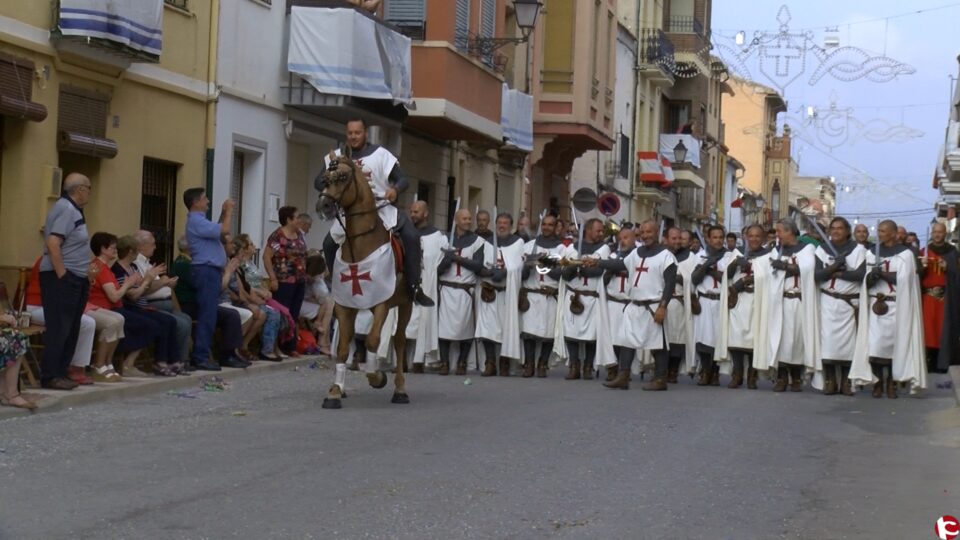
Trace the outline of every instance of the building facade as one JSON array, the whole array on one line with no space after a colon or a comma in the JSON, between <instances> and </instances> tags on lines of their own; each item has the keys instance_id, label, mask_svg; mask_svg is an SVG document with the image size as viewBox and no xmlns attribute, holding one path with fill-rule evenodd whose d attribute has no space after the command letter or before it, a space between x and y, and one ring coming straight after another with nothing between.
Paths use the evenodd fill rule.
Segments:
<instances>
[{"instance_id":1,"label":"building facade","mask_svg":"<svg viewBox=\"0 0 960 540\"><path fill-rule=\"evenodd\" d=\"M4 2L0 6L0 148L0 233L5 239L0 255L0 267L8 269L30 265L42 252L42 230L47 210L60 195L61 179L71 172L81 172L92 179L92 195L85 212L90 233L101 230L123 236L143 227L153 231L158 241L157 260L170 262L175 255L175 230L182 230L186 213L180 193L186 188L203 185L205 173L204 145L209 133L212 94L210 82L211 9L208 2L196 2L189 12L180 8L184 1L144 0L149 5L128 14L122 5L103 8L103 2L73 0L64 11L60 2ZM131 20L114 26L108 22L118 17ZM78 10L86 10L83 20L77 19Z\"/></svg>"}]
</instances>

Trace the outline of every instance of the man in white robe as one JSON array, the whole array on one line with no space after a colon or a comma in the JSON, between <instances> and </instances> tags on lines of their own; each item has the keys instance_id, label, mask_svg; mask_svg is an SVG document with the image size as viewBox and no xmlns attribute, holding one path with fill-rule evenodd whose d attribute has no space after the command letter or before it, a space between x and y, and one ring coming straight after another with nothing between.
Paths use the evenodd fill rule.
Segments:
<instances>
[{"instance_id":1,"label":"man in white robe","mask_svg":"<svg viewBox=\"0 0 960 540\"><path fill-rule=\"evenodd\" d=\"M777 372L773 392L784 392L788 385L793 392L801 392L805 374L812 377L823 370L819 354L819 293L815 280L815 249L812 245L799 242L799 230L793 220L786 218L777 222L776 229L780 246L771 262L773 270L771 282L767 297L770 355Z\"/></svg>"},{"instance_id":2,"label":"man in white robe","mask_svg":"<svg viewBox=\"0 0 960 540\"><path fill-rule=\"evenodd\" d=\"M398 160L386 149L368 142L366 121L359 117L348 119L346 126L346 139L349 149L349 157L368 175L367 179L378 202L378 214L384 226L399 236L403 245L405 255L403 269L409 296L415 303L426 306L433 305L434 301L421 290L421 259L419 236L406 214L399 212L395 205L399 194L404 192L409 186L409 182L400 169ZM334 261L339 244L343 243L345 236L340 220L335 220L328 234L324 240L323 249L328 268L334 268ZM324 189L322 174L315 179L315 188L322 193ZM326 167L331 163L329 155L324 158ZM338 148L334 154L342 155Z\"/></svg>"},{"instance_id":3,"label":"man in white robe","mask_svg":"<svg viewBox=\"0 0 960 540\"><path fill-rule=\"evenodd\" d=\"M450 347L453 342L459 342L459 353L455 375L465 375L467 370L467 360L475 334L475 311L474 298L478 277L486 275L490 272L484 266L486 242L472 231L472 216L469 210L461 209L454 215L455 229L452 245L446 252L438 267L439 283L439 348L441 364L439 374L448 376L450 365Z\"/></svg>"},{"instance_id":4,"label":"man in white robe","mask_svg":"<svg viewBox=\"0 0 960 540\"><path fill-rule=\"evenodd\" d=\"M610 326L609 330L614 349L614 353L617 361L607 366L606 382L612 382L617 376L620 362L628 366L635 354L634 349L629 346L626 339L627 332L624 328L626 321L623 314L630 302L630 290L632 286L628 272L624 270L615 272L610 270L605 271L604 280L606 284L607 318ZM625 228L619 230L617 249L609 258L622 260L629 256L636 248L636 235L632 228Z\"/></svg>"},{"instance_id":5,"label":"man in white robe","mask_svg":"<svg viewBox=\"0 0 960 540\"><path fill-rule=\"evenodd\" d=\"M521 327L524 351L524 370L522 376L527 379L535 374L542 378L547 376L549 358L556 347L566 350L563 341L563 324L557 324L558 302L558 295L564 287L560 280L562 269L559 265L545 266L550 270L541 274L535 262L542 257L573 258L575 252L563 244L557 230L557 217L547 214L541 221L541 235L527 243L524 250L525 262L523 270L523 281L519 303L521 314ZM536 349L539 344L539 356Z\"/></svg>"},{"instance_id":6,"label":"man in white robe","mask_svg":"<svg viewBox=\"0 0 960 540\"><path fill-rule=\"evenodd\" d=\"M720 367L714 360L721 315L720 304L724 271L734 270L730 265L736 256L735 252L727 252L724 246L724 228L719 226L712 226L707 230L706 245L696 256L698 263L691 275L692 284L696 287L696 300L693 305L693 320L697 357L699 361L700 375L697 382L697 386L720 385Z\"/></svg>"},{"instance_id":7,"label":"man in white robe","mask_svg":"<svg viewBox=\"0 0 960 540\"><path fill-rule=\"evenodd\" d=\"M915 257L911 250L896 240L897 228L895 221L885 220L878 227L878 238L881 245L867 255L867 265L871 267L861 289L859 326L850 377L855 384L873 384L873 398L883 397L885 385L888 398L897 399L897 382L907 383L912 394L926 387L926 374L920 292Z\"/></svg>"},{"instance_id":8,"label":"man in white robe","mask_svg":"<svg viewBox=\"0 0 960 540\"><path fill-rule=\"evenodd\" d=\"M667 376L667 383L678 383L679 372L692 373L694 368L695 346L691 295L695 294L692 282L692 274L698 259L689 251L689 239L684 240L684 231L672 226L666 233L667 244L677 261L677 269L674 293L668 306L666 327L669 346L669 364Z\"/></svg>"},{"instance_id":9,"label":"man in white robe","mask_svg":"<svg viewBox=\"0 0 960 540\"><path fill-rule=\"evenodd\" d=\"M743 383L746 368L747 389L757 389L758 372L753 366L756 334L759 330L759 316L760 308L757 304L759 297L756 293L758 281L769 275L771 250L765 246L766 233L760 225L754 225L747 228L744 238L744 254L736 259L732 266L736 269L729 281L726 328L720 331L725 334L725 344L733 364L733 372L728 388L739 388ZM764 265L767 272L758 272Z\"/></svg>"},{"instance_id":10,"label":"man in white robe","mask_svg":"<svg viewBox=\"0 0 960 540\"><path fill-rule=\"evenodd\" d=\"M820 294L820 353L824 376L823 395L833 395L839 392L848 396L854 395L849 375L856 342L859 294L866 271L866 248L851 238L851 227L848 221L840 216L830 221L828 242L816 249L816 278ZM839 384L837 374L838 369L840 373Z\"/></svg>"},{"instance_id":11,"label":"man in white robe","mask_svg":"<svg viewBox=\"0 0 960 540\"><path fill-rule=\"evenodd\" d=\"M499 376L509 376L511 360L520 360L522 353L520 337L520 318L517 306L522 276L525 241L513 233L513 218L508 212L497 215L495 225L496 249L489 242L485 247L485 266L491 269L491 275L481 279L479 297L477 301L477 323L476 336L484 345L485 365L481 376L494 376L499 371ZM499 356L496 352L499 345Z\"/></svg>"},{"instance_id":12,"label":"man in white robe","mask_svg":"<svg viewBox=\"0 0 960 540\"><path fill-rule=\"evenodd\" d=\"M626 305L622 314L623 322L618 342L624 344L624 348L633 353L638 350L650 352L654 359L654 378L643 386L643 390L660 391L669 389L666 380L669 361L667 335L664 325L667 317L667 307L674 292L676 273L676 259L666 246L658 243L658 225L653 221L647 221L640 225L641 240L643 244L623 259L590 260L587 264L596 266L615 272L627 272L630 283L630 303ZM603 384L609 389L629 389L631 366L634 358L632 354L619 359L625 361L619 365L617 377L612 381Z\"/></svg>"},{"instance_id":13,"label":"man in white robe","mask_svg":"<svg viewBox=\"0 0 960 540\"><path fill-rule=\"evenodd\" d=\"M447 236L429 223L429 206L423 201L415 201L409 209L410 217L420 237L422 260L422 286L428 296L436 298L438 290L438 280L437 269L444 255L443 251L449 247ZM406 333L408 340L407 350L412 360L412 372L423 373L424 363L434 363L439 361L438 322L438 309L436 305L428 306L414 305Z\"/></svg>"},{"instance_id":14,"label":"man in white robe","mask_svg":"<svg viewBox=\"0 0 960 540\"><path fill-rule=\"evenodd\" d=\"M594 379L594 363L599 350L603 366L613 363L613 352L607 317L603 269L594 267L572 266L563 270L563 277L567 283L565 296L561 307L567 351L569 356L569 369L565 380ZM593 217L584 223L582 250L579 254L581 260L586 258L605 259L610 256L610 248L603 241L603 222ZM581 376L581 345L584 351Z\"/></svg>"}]
</instances>

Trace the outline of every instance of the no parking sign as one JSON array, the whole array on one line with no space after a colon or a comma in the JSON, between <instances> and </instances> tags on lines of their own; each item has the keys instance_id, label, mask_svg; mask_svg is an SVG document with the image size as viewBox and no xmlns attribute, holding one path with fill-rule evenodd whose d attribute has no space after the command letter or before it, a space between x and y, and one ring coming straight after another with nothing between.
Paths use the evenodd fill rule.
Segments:
<instances>
[{"instance_id":1,"label":"no parking sign","mask_svg":"<svg viewBox=\"0 0 960 540\"><path fill-rule=\"evenodd\" d=\"M601 214L607 217L613 216L620 211L621 205L619 197L613 193L603 193L597 200L597 207Z\"/></svg>"}]
</instances>

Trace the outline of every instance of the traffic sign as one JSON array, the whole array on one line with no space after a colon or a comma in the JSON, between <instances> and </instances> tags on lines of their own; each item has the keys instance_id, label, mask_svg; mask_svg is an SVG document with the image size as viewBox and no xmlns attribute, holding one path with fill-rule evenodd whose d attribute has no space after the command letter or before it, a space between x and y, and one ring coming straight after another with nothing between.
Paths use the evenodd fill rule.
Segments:
<instances>
[{"instance_id":1,"label":"traffic sign","mask_svg":"<svg viewBox=\"0 0 960 540\"><path fill-rule=\"evenodd\" d=\"M588 213L595 209L597 204L597 194L593 189L584 187L577 190L572 197L572 206L578 211L582 213Z\"/></svg>"},{"instance_id":2,"label":"traffic sign","mask_svg":"<svg viewBox=\"0 0 960 540\"><path fill-rule=\"evenodd\" d=\"M597 200L597 206L601 214L607 217L613 216L620 211L621 205L619 197L613 193L603 193Z\"/></svg>"}]
</instances>

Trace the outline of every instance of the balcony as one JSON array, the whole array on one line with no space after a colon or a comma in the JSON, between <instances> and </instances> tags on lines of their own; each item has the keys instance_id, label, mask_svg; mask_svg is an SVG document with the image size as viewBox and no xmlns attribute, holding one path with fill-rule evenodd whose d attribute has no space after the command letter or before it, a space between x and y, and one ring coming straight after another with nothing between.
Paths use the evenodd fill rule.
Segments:
<instances>
[{"instance_id":1,"label":"balcony","mask_svg":"<svg viewBox=\"0 0 960 540\"><path fill-rule=\"evenodd\" d=\"M660 139L660 152L670 163L673 171L675 185L679 187L692 188L703 190L707 184L702 175L706 174L701 167L701 141L692 135L686 134L661 134ZM675 149L681 141L687 150L682 162L676 162Z\"/></svg>"},{"instance_id":2,"label":"balcony","mask_svg":"<svg viewBox=\"0 0 960 540\"><path fill-rule=\"evenodd\" d=\"M710 64L707 52L710 48L710 36L705 30L702 22L694 17L690 16L670 16L666 22L667 34L675 49L675 58L678 63L694 63L702 73L710 73Z\"/></svg>"},{"instance_id":3,"label":"balcony","mask_svg":"<svg viewBox=\"0 0 960 540\"><path fill-rule=\"evenodd\" d=\"M943 194L960 192L960 120L951 120L948 125L946 143L944 149L943 170L945 174L945 182L940 182L940 189Z\"/></svg>"},{"instance_id":4,"label":"balcony","mask_svg":"<svg viewBox=\"0 0 960 540\"><path fill-rule=\"evenodd\" d=\"M675 52L673 44L662 30L655 28L646 28L641 30L639 61L643 75L656 84L667 86L672 85L674 81L673 68L675 64Z\"/></svg>"},{"instance_id":5,"label":"balcony","mask_svg":"<svg viewBox=\"0 0 960 540\"><path fill-rule=\"evenodd\" d=\"M402 105L412 103L411 67L410 60L411 40L392 26L343 0L293 0L290 4L287 68L289 72L286 84L281 86L284 104L340 120L359 111L368 111L387 119L401 122L406 113Z\"/></svg>"},{"instance_id":6,"label":"balcony","mask_svg":"<svg viewBox=\"0 0 960 540\"><path fill-rule=\"evenodd\" d=\"M704 27L702 22L692 16L672 16L668 18L667 27L669 33L690 33L695 34L701 37L705 37Z\"/></svg>"},{"instance_id":7,"label":"balcony","mask_svg":"<svg viewBox=\"0 0 960 540\"><path fill-rule=\"evenodd\" d=\"M71 0L65 4L59 1L54 3L54 26L50 33L51 41L60 54L66 58L73 57L124 70L134 62L159 63L162 47L162 36L164 0L140 0L135 7L133 2L105 3L92 0Z\"/></svg>"},{"instance_id":8,"label":"balcony","mask_svg":"<svg viewBox=\"0 0 960 540\"><path fill-rule=\"evenodd\" d=\"M442 41L428 41L415 44L412 49L412 81L416 107L411 113L406 125L443 140L459 140L500 144L503 137L501 122L502 94L503 80L479 60L457 50L453 43Z\"/></svg>"}]
</instances>

